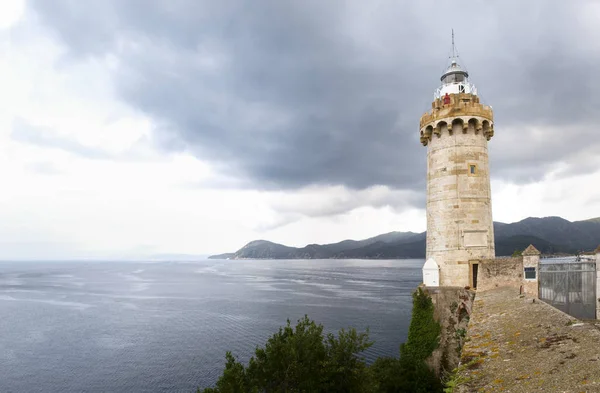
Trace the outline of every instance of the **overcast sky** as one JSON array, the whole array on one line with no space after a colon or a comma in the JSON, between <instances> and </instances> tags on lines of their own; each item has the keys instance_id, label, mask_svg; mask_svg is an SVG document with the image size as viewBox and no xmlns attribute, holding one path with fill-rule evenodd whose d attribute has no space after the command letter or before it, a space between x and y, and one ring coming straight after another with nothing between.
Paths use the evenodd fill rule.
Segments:
<instances>
[{"instance_id":1,"label":"overcast sky","mask_svg":"<svg viewBox=\"0 0 600 393\"><path fill-rule=\"evenodd\" d=\"M489 144L494 221L513 222L531 216L561 216L572 221L600 216L600 8L599 1L355 1L71 0L1 0L0 13L0 259L31 258L130 257L164 253L206 254L236 250L253 239L266 239L294 246L363 238L391 231L425 231L425 149L419 142L419 117L430 107L433 92L448 61L451 27L455 30L461 63L468 69L483 101L495 109L495 135Z\"/></svg>"}]
</instances>

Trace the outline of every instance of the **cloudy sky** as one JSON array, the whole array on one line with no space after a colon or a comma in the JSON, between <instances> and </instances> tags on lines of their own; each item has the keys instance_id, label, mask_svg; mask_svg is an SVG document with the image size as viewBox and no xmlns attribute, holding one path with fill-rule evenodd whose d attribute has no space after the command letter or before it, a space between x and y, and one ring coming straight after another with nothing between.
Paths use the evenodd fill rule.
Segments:
<instances>
[{"instance_id":1,"label":"cloudy sky","mask_svg":"<svg viewBox=\"0 0 600 393\"><path fill-rule=\"evenodd\" d=\"M600 47L600 1L372 1L86 0L1 0L0 13L0 259L29 258L131 257L167 253L205 254L235 250L253 239L267 239L295 246L363 238L390 231L425 230L425 149L418 141L418 118L428 109L450 51L450 29L454 27L461 61L468 69L482 99L494 108L496 133L490 144L494 220L512 223L529 216L559 215L572 221L600 216Z\"/></svg>"}]
</instances>

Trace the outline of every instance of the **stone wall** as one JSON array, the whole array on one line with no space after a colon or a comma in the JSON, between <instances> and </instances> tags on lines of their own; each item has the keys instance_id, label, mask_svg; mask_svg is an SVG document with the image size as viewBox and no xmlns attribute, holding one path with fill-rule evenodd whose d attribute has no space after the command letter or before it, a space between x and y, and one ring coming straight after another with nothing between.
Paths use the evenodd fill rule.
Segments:
<instances>
[{"instance_id":1,"label":"stone wall","mask_svg":"<svg viewBox=\"0 0 600 393\"><path fill-rule=\"evenodd\" d=\"M511 287L520 288L523 283L523 257L514 257L512 258L499 258L482 260L479 265L478 272L478 280L477 291L484 291L501 287Z\"/></svg>"},{"instance_id":2,"label":"stone wall","mask_svg":"<svg viewBox=\"0 0 600 393\"><path fill-rule=\"evenodd\" d=\"M463 346L471 313L473 301L475 295L474 291L469 290L459 287L427 287L426 290L431 297L434 307L434 318L441 324L440 342L438 347L426 361L435 372L438 377L444 376L446 372L450 372L459 365L461 351Z\"/></svg>"},{"instance_id":3,"label":"stone wall","mask_svg":"<svg viewBox=\"0 0 600 393\"><path fill-rule=\"evenodd\" d=\"M479 262L478 275L478 281L477 290L484 291L501 287L514 287L526 294L537 297L539 292L539 270L540 254L532 245L523 252L523 256L518 257L486 259ZM535 278L526 279L524 275L524 268L535 268Z\"/></svg>"}]
</instances>

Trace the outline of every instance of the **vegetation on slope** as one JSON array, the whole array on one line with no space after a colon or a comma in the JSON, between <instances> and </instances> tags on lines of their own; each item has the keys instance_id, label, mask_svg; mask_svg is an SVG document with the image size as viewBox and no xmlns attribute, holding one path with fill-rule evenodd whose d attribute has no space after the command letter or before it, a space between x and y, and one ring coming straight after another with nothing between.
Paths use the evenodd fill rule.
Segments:
<instances>
[{"instance_id":1,"label":"vegetation on slope","mask_svg":"<svg viewBox=\"0 0 600 393\"><path fill-rule=\"evenodd\" d=\"M345 392L349 393L404 392L433 393L442 391L441 383L427 366L425 360L437 346L441 327L433 318L433 305L428 295L419 289L413 296L413 313L407 342L400 347L400 358L385 357L379 358L371 366L367 365L361 354L374 343L369 340L368 331L358 334L355 329L342 330L336 335L323 335L323 326L314 322L306 316L293 328L289 322L269 339L263 348L258 347L247 366L237 361L231 353L227 351L225 369L214 388L199 389L198 393L242 393Z\"/></svg>"}]
</instances>

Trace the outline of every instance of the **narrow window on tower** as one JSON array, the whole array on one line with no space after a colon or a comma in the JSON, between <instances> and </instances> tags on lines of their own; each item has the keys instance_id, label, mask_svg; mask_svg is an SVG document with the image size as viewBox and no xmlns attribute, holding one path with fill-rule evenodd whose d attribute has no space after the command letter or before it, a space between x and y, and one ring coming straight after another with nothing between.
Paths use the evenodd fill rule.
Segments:
<instances>
[{"instance_id":1,"label":"narrow window on tower","mask_svg":"<svg viewBox=\"0 0 600 393\"><path fill-rule=\"evenodd\" d=\"M475 175L476 173L476 165L471 164L469 167L469 172L471 175Z\"/></svg>"}]
</instances>

